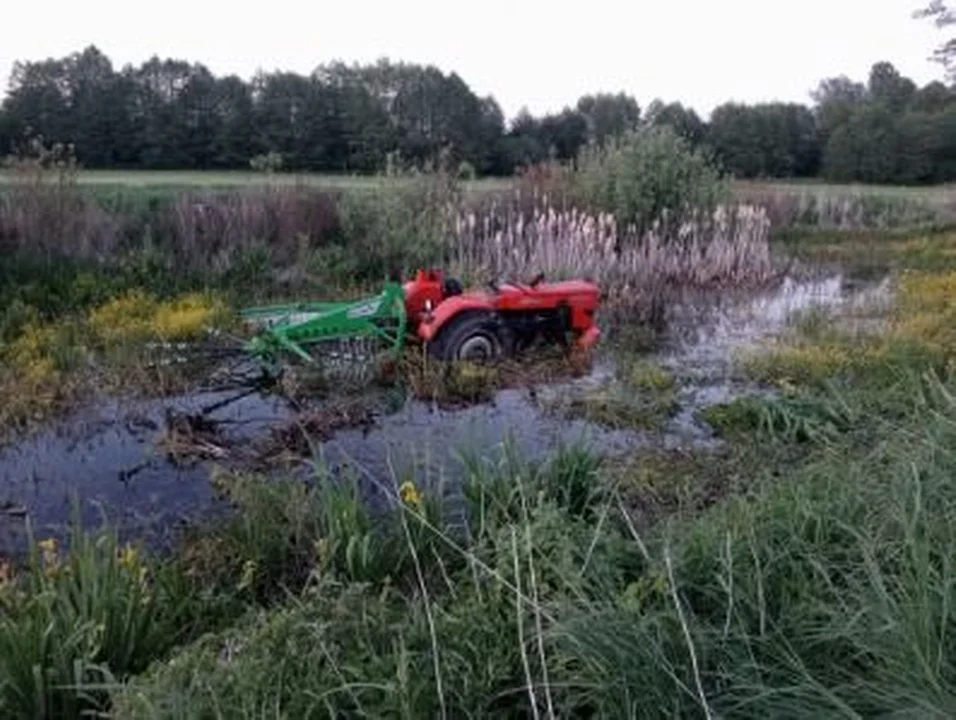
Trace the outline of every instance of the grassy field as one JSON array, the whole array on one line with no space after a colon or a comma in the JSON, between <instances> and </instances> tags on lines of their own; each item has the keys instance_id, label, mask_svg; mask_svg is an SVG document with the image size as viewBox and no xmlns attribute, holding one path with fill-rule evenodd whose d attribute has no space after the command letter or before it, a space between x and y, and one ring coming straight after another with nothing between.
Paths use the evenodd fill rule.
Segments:
<instances>
[{"instance_id":1,"label":"grassy field","mask_svg":"<svg viewBox=\"0 0 956 720\"><path fill-rule=\"evenodd\" d=\"M956 185L908 186L854 184L826 183L811 179L794 181L779 180L761 181L737 180L733 187L741 193L768 191L782 193L827 192L835 195L856 196L862 195L866 196L883 195L944 201L956 198Z\"/></svg>"},{"instance_id":2,"label":"grassy field","mask_svg":"<svg viewBox=\"0 0 956 720\"><path fill-rule=\"evenodd\" d=\"M81 185L106 187L209 188L256 187L267 183L282 185L303 185L320 189L364 189L378 187L382 179L366 176L305 173L278 173L270 175L251 171L237 171L81 170L76 178ZM734 189L745 196L752 193L775 193L800 194L809 192L845 196L885 196L915 198L941 202L953 200L956 195L956 185L920 187L825 183L811 179L807 180L734 181ZM510 183L509 178L485 178L465 182L468 189L476 191L506 189ZM0 170L0 184L10 182L9 175Z\"/></svg>"},{"instance_id":3,"label":"grassy field","mask_svg":"<svg viewBox=\"0 0 956 720\"><path fill-rule=\"evenodd\" d=\"M281 186L301 186L319 189L352 190L374 189L381 185L381 178L368 176L303 173L278 173L267 175L261 172L245 171L140 171L83 170L77 173L77 182L82 186L109 188L205 189L254 188L266 185ZM469 191L495 190L508 187L509 180L492 178L464 182ZM10 175L0 171L0 185L11 183ZM401 183L401 178L389 181Z\"/></svg>"}]
</instances>

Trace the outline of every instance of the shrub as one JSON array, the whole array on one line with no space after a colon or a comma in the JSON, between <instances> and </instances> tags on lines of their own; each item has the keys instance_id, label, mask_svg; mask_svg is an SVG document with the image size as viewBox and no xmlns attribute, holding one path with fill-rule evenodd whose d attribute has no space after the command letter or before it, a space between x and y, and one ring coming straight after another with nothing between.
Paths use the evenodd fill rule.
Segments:
<instances>
[{"instance_id":1,"label":"shrub","mask_svg":"<svg viewBox=\"0 0 956 720\"><path fill-rule=\"evenodd\" d=\"M257 155L250 159L250 168L255 171L270 173L276 172L282 169L283 165L283 158L281 154L275 151L271 151L267 153Z\"/></svg>"},{"instance_id":2,"label":"shrub","mask_svg":"<svg viewBox=\"0 0 956 720\"><path fill-rule=\"evenodd\" d=\"M711 157L703 150L692 147L688 141L665 125L643 129L608 142L604 147L590 146L584 150L578 160L577 170L572 176L572 194L589 209L610 212L623 227L634 225L639 229L646 228L666 212L679 215L691 210L710 209L729 197L729 188Z\"/></svg>"},{"instance_id":3,"label":"shrub","mask_svg":"<svg viewBox=\"0 0 956 720\"><path fill-rule=\"evenodd\" d=\"M386 177L372 190L343 194L341 200L342 235L345 239L347 253L340 271L360 280L380 281L396 274L406 274L419 266L433 263L439 258L443 239L453 227L454 215L460 205L460 188L456 177L451 173L441 171L433 174Z\"/></svg>"}]
</instances>

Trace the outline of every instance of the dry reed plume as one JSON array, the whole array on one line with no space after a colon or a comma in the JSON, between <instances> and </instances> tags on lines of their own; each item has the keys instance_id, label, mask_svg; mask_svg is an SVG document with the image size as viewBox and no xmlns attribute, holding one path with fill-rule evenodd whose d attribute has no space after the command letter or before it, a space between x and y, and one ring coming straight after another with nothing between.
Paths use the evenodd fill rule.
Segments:
<instances>
[{"instance_id":1,"label":"dry reed plume","mask_svg":"<svg viewBox=\"0 0 956 720\"><path fill-rule=\"evenodd\" d=\"M847 191L812 188L806 190L759 187L738 188L737 197L740 202L755 204L765 208L774 229L801 228L848 231L869 230L886 230L921 227L943 221L951 221L956 215L954 208L930 202L918 197L883 194L859 194Z\"/></svg>"},{"instance_id":2,"label":"dry reed plume","mask_svg":"<svg viewBox=\"0 0 956 720\"><path fill-rule=\"evenodd\" d=\"M161 236L165 238L169 250L183 262L200 263L210 270L219 271L230 268L238 254L256 248L268 248L274 265L284 267L294 263L304 243L306 248L321 244L338 231L339 219L335 199L327 193L307 188L265 188L258 192L238 192L207 194L183 193L175 199L162 221Z\"/></svg>"},{"instance_id":3,"label":"dry reed plume","mask_svg":"<svg viewBox=\"0 0 956 720\"><path fill-rule=\"evenodd\" d=\"M558 211L545 199L529 212L512 207L493 206L480 216L472 211L459 217L454 237L449 244L449 268L472 283L494 279L526 279L540 272L549 278L588 277L601 284L611 303L641 303L667 287L698 288L760 284L773 274L769 244L770 221L764 209L747 205L717 207L712 213L698 212L679 218L664 218L642 235L632 229L621 231L610 213L588 214L574 209Z\"/></svg>"}]
</instances>

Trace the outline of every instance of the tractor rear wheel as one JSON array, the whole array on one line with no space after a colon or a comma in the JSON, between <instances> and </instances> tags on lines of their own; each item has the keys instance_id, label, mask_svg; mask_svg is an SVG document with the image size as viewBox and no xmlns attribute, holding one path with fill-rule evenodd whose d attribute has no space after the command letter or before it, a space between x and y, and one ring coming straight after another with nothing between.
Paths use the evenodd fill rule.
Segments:
<instances>
[{"instance_id":1,"label":"tractor rear wheel","mask_svg":"<svg viewBox=\"0 0 956 720\"><path fill-rule=\"evenodd\" d=\"M503 335L490 313L482 312L469 312L452 319L429 344L429 353L435 358L445 361L492 362L507 354L507 344Z\"/></svg>"}]
</instances>

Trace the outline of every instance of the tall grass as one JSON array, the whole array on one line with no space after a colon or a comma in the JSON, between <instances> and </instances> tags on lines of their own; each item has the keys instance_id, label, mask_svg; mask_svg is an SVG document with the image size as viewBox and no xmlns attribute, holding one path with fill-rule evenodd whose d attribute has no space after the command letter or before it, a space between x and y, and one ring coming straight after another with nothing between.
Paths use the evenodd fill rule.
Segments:
<instances>
[{"instance_id":1,"label":"tall grass","mask_svg":"<svg viewBox=\"0 0 956 720\"><path fill-rule=\"evenodd\" d=\"M121 231L121 224L108 213L76 192L76 165L70 149L59 145L49 148L37 144L32 149L32 155L12 161L9 169L11 186L0 194L0 250L6 259L25 249L40 257L59 257L66 251L73 256L85 259L95 259L111 252Z\"/></svg>"},{"instance_id":2,"label":"tall grass","mask_svg":"<svg viewBox=\"0 0 956 720\"><path fill-rule=\"evenodd\" d=\"M77 717L108 706L109 686L145 669L150 662L187 637L182 633L186 596L167 583L167 578L142 558L134 547L121 545L114 533L107 532L94 536L78 533L72 539L69 553L62 553L52 538L37 542L21 575L0 584L0 712L6 717L29 718Z\"/></svg>"},{"instance_id":3,"label":"tall grass","mask_svg":"<svg viewBox=\"0 0 956 720\"><path fill-rule=\"evenodd\" d=\"M549 279L588 277L599 283L611 302L640 305L667 287L698 288L728 285L755 286L767 281L774 273L769 240L770 223L764 210L750 206L719 206L711 212L691 211L678 217L664 216L643 234L633 230L621 230L612 213L587 214L574 209L556 209L546 197L527 210L519 202L491 205L482 213L470 212L459 217L450 249L449 268L473 282L507 279L525 280L542 271Z\"/></svg>"},{"instance_id":4,"label":"tall grass","mask_svg":"<svg viewBox=\"0 0 956 720\"><path fill-rule=\"evenodd\" d=\"M288 716L356 714L409 717L440 714L457 717L583 715L595 717L810 717L890 715L945 717L952 712L956 659L949 637L952 622L956 507L950 493L956 408L952 383L931 374L908 380L895 396L904 415L866 425L877 441L862 446L847 433L833 447L815 440L805 461L774 482L752 480L751 496L731 499L689 522L638 525L629 515L624 485L608 482L593 457L570 449L538 471L513 458L498 466L474 459L468 466L466 531L440 525L431 530L430 563L418 582L409 564L405 583L357 585L334 573L314 576L307 590L278 609L197 643L133 681L115 697L124 717L200 717L212 712L237 717L267 705ZM862 411L874 397L849 393L841 401ZM757 436L769 448L796 440L769 434Z\"/></svg>"},{"instance_id":5,"label":"tall grass","mask_svg":"<svg viewBox=\"0 0 956 720\"><path fill-rule=\"evenodd\" d=\"M831 188L824 185L794 186L776 186L772 183L766 185L754 184L742 184L735 188L734 196L741 202L759 205L765 209L775 230L806 230L867 231L916 230L953 222L956 218L956 207L940 202L936 199L913 194L901 194L870 192L856 192L848 188Z\"/></svg>"}]
</instances>

